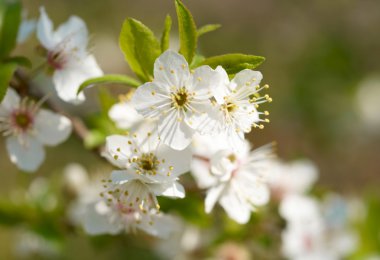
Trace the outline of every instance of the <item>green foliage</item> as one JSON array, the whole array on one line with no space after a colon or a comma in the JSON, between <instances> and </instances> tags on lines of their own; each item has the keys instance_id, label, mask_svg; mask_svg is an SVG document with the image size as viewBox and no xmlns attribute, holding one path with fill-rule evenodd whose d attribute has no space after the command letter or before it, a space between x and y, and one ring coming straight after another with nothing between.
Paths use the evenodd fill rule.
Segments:
<instances>
[{"instance_id":1,"label":"green foliage","mask_svg":"<svg viewBox=\"0 0 380 260\"><path fill-rule=\"evenodd\" d=\"M200 28L199 28L197 32L198 36L199 37L205 34L216 30L222 26L219 24L210 24L203 26Z\"/></svg>"},{"instance_id":2,"label":"green foliage","mask_svg":"<svg viewBox=\"0 0 380 260\"><path fill-rule=\"evenodd\" d=\"M2 101L5 95L10 81L16 68L17 67L15 63L2 63L4 64L0 64L0 102Z\"/></svg>"},{"instance_id":3,"label":"green foliage","mask_svg":"<svg viewBox=\"0 0 380 260\"><path fill-rule=\"evenodd\" d=\"M0 59L3 59L8 56L15 46L16 42L19 25L21 21L21 4L17 1L1 1L0 6Z\"/></svg>"},{"instance_id":4,"label":"green foliage","mask_svg":"<svg viewBox=\"0 0 380 260\"><path fill-rule=\"evenodd\" d=\"M226 70L229 75L234 74L244 69L254 69L260 65L265 59L264 57L251 55L239 54L227 54L206 58L200 65L208 65L213 68L215 68L218 66L222 66Z\"/></svg>"},{"instance_id":5,"label":"green foliage","mask_svg":"<svg viewBox=\"0 0 380 260\"><path fill-rule=\"evenodd\" d=\"M124 22L122 28L119 39L119 43L120 47L124 54L126 60L131 68L142 81L150 81L153 77L153 66L156 59L161 53L161 47L159 42L156 38L151 30L139 21L131 18L127 18Z\"/></svg>"},{"instance_id":6,"label":"green foliage","mask_svg":"<svg viewBox=\"0 0 380 260\"><path fill-rule=\"evenodd\" d=\"M90 86L104 84L110 84L114 83L128 85L128 86L137 87L141 85L141 82L128 76L124 75L112 74L108 74L110 75L106 75L94 78L89 79L83 82L80 86L77 93L79 94L81 92L86 88Z\"/></svg>"},{"instance_id":7,"label":"green foliage","mask_svg":"<svg viewBox=\"0 0 380 260\"><path fill-rule=\"evenodd\" d=\"M30 68L32 67L32 63L31 62L28 58L21 56L17 56L13 57L5 58L4 61L6 63L15 63L20 66L28 68Z\"/></svg>"},{"instance_id":8,"label":"green foliage","mask_svg":"<svg viewBox=\"0 0 380 260\"><path fill-rule=\"evenodd\" d=\"M172 22L170 15L167 15L165 21L165 25L164 30L161 37L161 52L163 52L169 48L170 34Z\"/></svg>"},{"instance_id":9,"label":"green foliage","mask_svg":"<svg viewBox=\"0 0 380 260\"><path fill-rule=\"evenodd\" d=\"M191 64L193 57L194 57L197 45L197 39L198 35L195 23L193 18L189 10L183 5L181 1L177 0L175 2L177 15L178 19L178 23L180 43L180 48L179 52L185 57L189 64Z\"/></svg>"}]
</instances>

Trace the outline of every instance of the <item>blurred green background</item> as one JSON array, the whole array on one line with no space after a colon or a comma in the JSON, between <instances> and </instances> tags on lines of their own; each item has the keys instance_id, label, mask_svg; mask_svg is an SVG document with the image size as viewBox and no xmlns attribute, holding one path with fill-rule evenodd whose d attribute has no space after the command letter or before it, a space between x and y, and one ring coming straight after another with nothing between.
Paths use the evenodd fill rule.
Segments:
<instances>
[{"instance_id":1,"label":"blurred green background","mask_svg":"<svg viewBox=\"0 0 380 260\"><path fill-rule=\"evenodd\" d=\"M271 123L266 125L264 130L255 130L249 135L254 145L261 145L274 140L278 142L278 155L287 160L303 157L312 159L321 171L318 186L347 194L361 196L371 191L380 196L380 114L380 0L316 0L312 1L248 0L210 0L206 1L184 0L184 4L191 10L198 26L210 23L220 23L222 28L201 38L199 44L199 51L206 56L237 52L265 56L267 61L258 69L264 73L264 82L271 86L269 92L274 101L265 107L270 113ZM123 20L127 17L133 17L145 23L159 36L167 13L172 15L175 24L172 32L176 32L175 11L173 1L91 0L35 0L23 2L29 17L38 17L38 7L44 5L56 26L73 14L82 17L87 23L92 36L91 41L92 50L105 73L131 73L118 47L118 37ZM96 157L90 152L84 152L80 140L72 139L58 147L47 149L47 159L37 174L25 176L9 162L2 139L0 139L0 196L5 197L21 182L28 182L37 176L48 176L60 174L60 170L69 162L79 162L89 169L96 168ZM8 237L13 235L8 229L0 226L0 259L7 259L11 253ZM31 39L17 51L26 55L31 54L37 43L36 39ZM72 107L67 108L85 115L95 112L97 107L90 102L84 105L85 110Z\"/></svg>"}]
</instances>

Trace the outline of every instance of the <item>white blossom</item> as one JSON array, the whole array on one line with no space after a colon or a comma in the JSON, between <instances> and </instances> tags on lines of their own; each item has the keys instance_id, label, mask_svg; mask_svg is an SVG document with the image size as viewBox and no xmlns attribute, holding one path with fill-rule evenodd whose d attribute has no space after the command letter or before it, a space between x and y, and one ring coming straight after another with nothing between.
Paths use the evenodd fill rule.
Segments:
<instances>
[{"instance_id":1,"label":"white blossom","mask_svg":"<svg viewBox=\"0 0 380 260\"><path fill-rule=\"evenodd\" d=\"M0 105L0 130L6 138L6 147L11 161L19 168L24 171L33 172L41 165L45 157L44 145L49 146L55 146L66 140L70 135L72 127L69 119L61 115L57 114L45 109L41 109L39 104L34 103L26 98L21 99L13 89L8 88L6 95Z\"/></svg>"},{"instance_id":2,"label":"white blossom","mask_svg":"<svg viewBox=\"0 0 380 260\"><path fill-rule=\"evenodd\" d=\"M266 204L269 199L269 189L265 179L269 173L268 162L271 156L271 146L267 145L250 152L249 142L245 142L243 148L238 154L231 149L221 150L213 155L207 164L204 164L204 175L198 174L193 175L197 178L208 178L207 182L198 180L198 183L204 183L204 188L208 188L205 203L205 209L207 213L211 212L214 206L218 202L222 206L229 216L237 222L243 224L248 222L252 211L255 211L257 207Z\"/></svg>"},{"instance_id":3,"label":"white blossom","mask_svg":"<svg viewBox=\"0 0 380 260\"><path fill-rule=\"evenodd\" d=\"M190 143L195 130L204 133L211 133L217 130L216 111L211 102L212 94L210 89L220 84L220 74L208 66L202 66L195 69L193 73L190 73L189 67L184 57L175 52L169 50L164 53L155 61L154 68L154 78L152 82L146 83L138 88L132 100L137 111L145 117L158 119L158 133L163 143L168 145L172 148L178 150L184 150Z\"/></svg>"},{"instance_id":4,"label":"white blossom","mask_svg":"<svg viewBox=\"0 0 380 260\"><path fill-rule=\"evenodd\" d=\"M27 19L27 14L28 13L24 12L22 14L22 20L18 30L17 41L18 44L24 43L36 29L36 25L37 23L35 19Z\"/></svg>"},{"instance_id":5,"label":"white blossom","mask_svg":"<svg viewBox=\"0 0 380 260\"><path fill-rule=\"evenodd\" d=\"M93 56L86 50L88 43L88 32L85 24L82 19L76 16L71 16L68 21L61 25L54 32L52 22L46 13L44 7L40 7L40 17L37 26L37 36L41 44L46 50L46 55L47 63L53 72L52 78L58 95L62 100L76 104L83 102L85 99L83 92L77 95L77 91L81 83L89 78L101 76L102 72Z\"/></svg>"},{"instance_id":6,"label":"white blossom","mask_svg":"<svg viewBox=\"0 0 380 260\"><path fill-rule=\"evenodd\" d=\"M234 78L230 81L226 72L223 68L219 66L216 69L221 76L223 84L218 84L213 89L214 97L218 105L219 110L218 117L220 131L225 134L232 148L237 151L244 145L244 133L250 132L252 127L257 127L261 129L265 126L259 122L269 122L269 119L264 119L260 118L260 115L269 115L269 111L259 112L257 109L261 103L267 102L271 102L272 100L267 94L260 97L259 92L270 87L267 85L260 87L260 83L263 77L260 72L247 69L243 70L236 74Z\"/></svg>"}]
</instances>

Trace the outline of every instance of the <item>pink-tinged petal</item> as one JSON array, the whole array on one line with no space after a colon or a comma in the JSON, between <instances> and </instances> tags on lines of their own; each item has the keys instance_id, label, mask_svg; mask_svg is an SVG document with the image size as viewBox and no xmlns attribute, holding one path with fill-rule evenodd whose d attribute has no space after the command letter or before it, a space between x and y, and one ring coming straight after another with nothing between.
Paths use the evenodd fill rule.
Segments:
<instances>
[{"instance_id":1,"label":"pink-tinged petal","mask_svg":"<svg viewBox=\"0 0 380 260\"><path fill-rule=\"evenodd\" d=\"M119 135L114 135L106 137L106 142L105 149L102 155L108 159L111 163L120 168L125 168L128 163L128 159L131 157L133 147L128 143L130 140L128 137Z\"/></svg>"},{"instance_id":2,"label":"pink-tinged petal","mask_svg":"<svg viewBox=\"0 0 380 260\"><path fill-rule=\"evenodd\" d=\"M168 92L167 92L158 85L156 83L148 82L138 88L134 94L132 99L132 103L136 110L143 116L152 118L157 117L164 111L169 110L172 102Z\"/></svg>"},{"instance_id":3,"label":"pink-tinged petal","mask_svg":"<svg viewBox=\"0 0 380 260\"><path fill-rule=\"evenodd\" d=\"M178 88L185 86L188 81L190 77L189 67L187 62L183 56L173 51L169 50L158 57L154 65L154 82L164 88L169 92L171 87Z\"/></svg>"},{"instance_id":4,"label":"pink-tinged petal","mask_svg":"<svg viewBox=\"0 0 380 260\"><path fill-rule=\"evenodd\" d=\"M53 75L53 82L55 86L58 95L62 100L76 104L82 103L85 99L83 92L78 95L77 94L80 85L86 80L90 78L101 76L103 73L99 67L95 59L91 54L82 60L74 60L77 62L74 64L72 63L68 66L61 69L56 70Z\"/></svg>"},{"instance_id":5,"label":"pink-tinged petal","mask_svg":"<svg viewBox=\"0 0 380 260\"><path fill-rule=\"evenodd\" d=\"M41 108L35 118L35 122L34 122L36 138L42 143L46 145L53 146L60 144L68 138L71 132L72 128L71 122L67 117L52 112Z\"/></svg>"},{"instance_id":6,"label":"pink-tinged petal","mask_svg":"<svg viewBox=\"0 0 380 260\"><path fill-rule=\"evenodd\" d=\"M177 115L177 111L171 111L166 115L159 120L158 125L158 132L160 137L164 144L165 144L176 150L182 150L186 148L190 144L194 130L188 126L185 122L181 121Z\"/></svg>"},{"instance_id":7,"label":"pink-tinged petal","mask_svg":"<svg viewBox=\"0 0 380 260\"><path fill-rule=\"evenodd\" d=\"M216 203L221 197L223 193L225 190L225 184L220 184L208 190L205 200L205 211L206 213L210 213L214 207Z\"/></svg>"},{"instance_id":8,"label":"pink-tinged petal","mask_svg":"<svg viewBox=\"0 0 380 260\"><path fill-rule=\"evenodd\" d=\"M249 70L250 69L245 69L236 74L233 80L231 81L232 85L238 87L236 88L243 87L255 87L260 84L261 81L263 77L261 72L257 71Z\"/></svg>"},{"instance_id":9,"label":"pink-tinged petal","mask_svg":"<svg viewBox=\"0 0 380 260\"><path fill-rule=\"evenodd\" d=\"M16 108L18 108L20 104L20 98L16 92L16 91L9 87L7 90L6 94L0 106L2 107L9 112Z\"/></svg>"},{"instance_id":10,"label":"pink-tinged petal","mask_svg":"<svg viewBox=\"0 0 380 260\"><path fill-rule=\"evenodd\" d=\"M18 168L24 171L31 172L35 172L42 163L45 157L45 152L41 143L37 140L33 138L29 138L25 140L26 142L25 144L21 144L17 137L11 136L6 139L6 146L10 159L12 163L16 164Z\"/></svg>"},{"instance_id":11,"label":"pink-tinged petal","mask_svg":"<svg viewBox=\"0 0 380 260\"><path fill-rule=\"evenodd\" d=\"M246 224L249 220L251 212L251 208L248 202L238 193L241 191L236 190L232 187L228 187L221 197L219 201L221 205L224 209L230 218L231 218L240 224Z\"/></svg>"},{"instance_id":12,"label":"pink-tinged petal","mask_svg":"<svg viewBox=\"0 0 380 260\"><path fill-rule=\"evenodd\" d=\"M53 24L46 12L44 7L40 7L40 15L37 26L37 36L40 42L45 48L49 50L54 48L56 43L54 40L53 31Z\"/></svg>"}]
</instances>

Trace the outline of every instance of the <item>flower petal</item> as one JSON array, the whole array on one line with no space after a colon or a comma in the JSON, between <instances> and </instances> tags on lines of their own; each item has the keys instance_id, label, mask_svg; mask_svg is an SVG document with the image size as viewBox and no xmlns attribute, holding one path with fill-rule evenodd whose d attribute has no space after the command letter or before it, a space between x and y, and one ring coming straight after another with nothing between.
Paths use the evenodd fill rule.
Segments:
<instances>
[{"instance_id":1,"label":"flower petal","mask_svg":"<svg viewBox=\"0 0 380 260\"><path fill-rule=\"evenodd\" d=\"M169 92L171 87L179 88L185 86L187 82L190 77L190 74L188 64L184 57L176 52L169 50L158 57L154 65L154 82L161 86L162 88L166 88L167 92Z\"/></svg>"},{"instance_id":2,"label":"flower petal","mask_svg":"<svg viewBox=\"0 0 380 260\"><path fill-rule=\"evenodd\" d=\"M177 150L172 149L166 145L160 145L157 149L157 157L161 159L165 159L165 163L169 168L170 166L174 169L171 171L172 177L178 177L178 176L187 172L190 170L190 164L192 157L190 146L185 149L179 151Z\"/></svg>"},{"instance_id":3,"label":"flower petal","mask_svg":"<svg viewBox=\"0 0 380 260\"><path fill-rule=\"evenodd\" d=\"M261 72L257 71L249 70L250 69L245 69L236 74L234 78L231 82L232 86L238 87L255 87L260 84L261 81L263 77Z\"/></svg>"},{"instance_id":4,"label":"flower petal","mask_svg":"<svg viewBox=\"0 0 380 260\"><path fill-rule=\"evenodd\" d=\"M78 58L73 59L71 63L67 66L62 69L55 71L53 75L53 80L58 96L63 100L74 104L78 104L86 100L82 91L78 96L77 92L81 83L90 78L101 76L103 73L99 67L93 55L89 55L81 60L76 59Z\"/></svg>"},{"instance_id":5,"label":"flower petal","mask_svg":"<svg viewBox=\"0 0 380 260\"><path fill-rule=\"evenodd\" d=\"M8 111L10 111L14 109L15 108L19 107L20 99L20 98L15 90L9 87L8 88L6 94L2 101L1 106Z\"/></svg>"},{"instance_id":6,"label":"flower petal","mask_svg":"<svg viewBox=\"0 0 380 260\"><path fill-rule=\"evenodd\" d=\"M130 102L122 102L116 104L112 106L108 113L109 117L115 122L118 128L123 129L128 129L143 120L143 117L138 113Z\"/></svg>"},{"instance_id":7,"label":"flower petal","mask_svg":"<svg viewBox=\"0 0 380 260\"><path fill-rule=\"evenodd\" d=\"M212 95L212 89L215 88L220 88L223 83L223 79L220 73L212 69L211 67L207 66L200 66L194 70L194 72L191 77L191 82L187 88L192 91L196 91L196 96L199 100L199 98L206 99L210 98Z\"/></svg>"},{"instance_id":8,"label":"flower petal","mask_svg":"<svg viewBox=\"0 0 380 260\"><path fill-rule=\"evenodd\" d=\"M69 136L71 132L72 128L71 121L67 118L63 116L41 108L35 118L35 128L36 138L42 143L46 145L53 146L57 145L62 142L66 140Z\"/></svg>"},{"instance_id":9,"label":"flower petal","mask_svg":"<svg viewBox=\"0 0 380 260\"><path fill-rule=\"evenodd\" d=\"M109 210L103 201L86 205L85 213L82 219L83 223L83 227L86 233L91 235L110 234L116 234L120 232L122 228L122 226L111 222L109 218L108 212Z\"/></svg>"},{"instance_id":10,"label":"flower petal","mask_svg":"<svg viewBox=\"0 0 380 260\"><path fill-rule=\"evenodd\" d=\"M149 186L153 192L157 195L165 196L169 197L180 198L184 198L185 196L185 192L184 188L180 183L175 181L175 182L164 183L156 184L150 184Z\"/></svg>"},{"instance_id":11,"label":"flower petal","mask_svg":"<svg viewBox=\"0 0 380 260\"><path fill-rule=\"evenodd\" d=\"M177 111L171 111L160 120L158 124L158 132L160 137L164 144L165 144L176 150L182 150L186 148L190 144L194 130L188 126L185 122L179 120L177 113Z\"/></svg>"},{"instance_id":12,"label":"flower petal","mask_svg":"<svg viewBox=\"0 0 380 260\"><path fill-rule=\"evenodd\" d=\"M135 92L132 99L132 103L136 110L142 115L146 117L150 117L152 118L157 117L163 112L169 110L172 102L168 92L155 83L148 82L138 88Z\"/></svg>"},{"instance_id":13,"label":"flower petal","mask_svg":"<svg viewBox=\"0 0 380 260\"><path fill-rule=\"evenodd\" d=\"M114 170L116 171L112 171L111 175L111 179L113 183L118 184L122 184L128 181L135 179L139 179L139 176L135 173L131 173L131 171L119 170Z\"/></svg>"},{"instance_id":14,"label":"flower petal","mask_svg":"<svg viewBox=\"0 0 380 260\"><path fill-rule=\"evenodd\" d=\"M132 147L128 144L129 138L125 136L117 135L111 135L106 138L105 150L104 151L102 155L108 159L111 163L120 168L125 168L132 153L131 151Z\"/></svg>"},{"instance_id":15,"label":"flower petal","mask_svg":"<svg viewBox=\"0 0 380 260\"><path fill-rule=\"evenodd\" d=\"M25 145L20 144L20 142L17 137L11 136L6 139L6 145L9 156L12 163L16 164L18 168L24 171L31 172L35 172L42 163L45 157L45 152L41 143L33 138L28 138Z\"/></svg>"},{"instance_id":16,"label":"flower petal","mask_svg":"<svg viewBox=\"0 0 380 260\"><path fill-rule=\"evenodd\" d=\"M220 198L220 197L225 189L225 184L220 184L208 190L205 200L205 211L206 213L210 213L214 207L216 203Z\"/></svg>"},{"instance_id":17,"label":"flower petal","mask_svg":"<svg viewBox=\"0 0 380 260\"><path fill-rule=\"evenodd\" d=\"M65 49L78 47L77 51L86 49L88 42L88 33L86 25L84 21L80 18L76 16L71 16L65 23L61 24L58 28L54 33L54 38L55 42L61 44L65 44Z\"/></svg>"},{"instance_id":18,"label":"flower petal","mask_svg":"<svg viewBox=\"0 0 380 260\"><path fill-rule=\"evenodd\" d=\"M247 201L242 198L239 195L237 190L236 190L231 186L226 189L226 191L220 199L219 201L221 205L225 210L229 217L233 219L237 222L241 224L245 224L249 221L251 209L250 206Z\"/></svg>"},{"instance_id":19,"label":"flower petal","mask_svg":"<svg viewBox=\"0 0 380 260\"><path fill-rule=\"evenodd\" d=\"M55 47L56 42L54 41L53 30L53 24L46 12L44 7L40 7L40 16L37 25L37 36L40 42L45 48L49 50Z\"/></svg>"}]
</instances>

